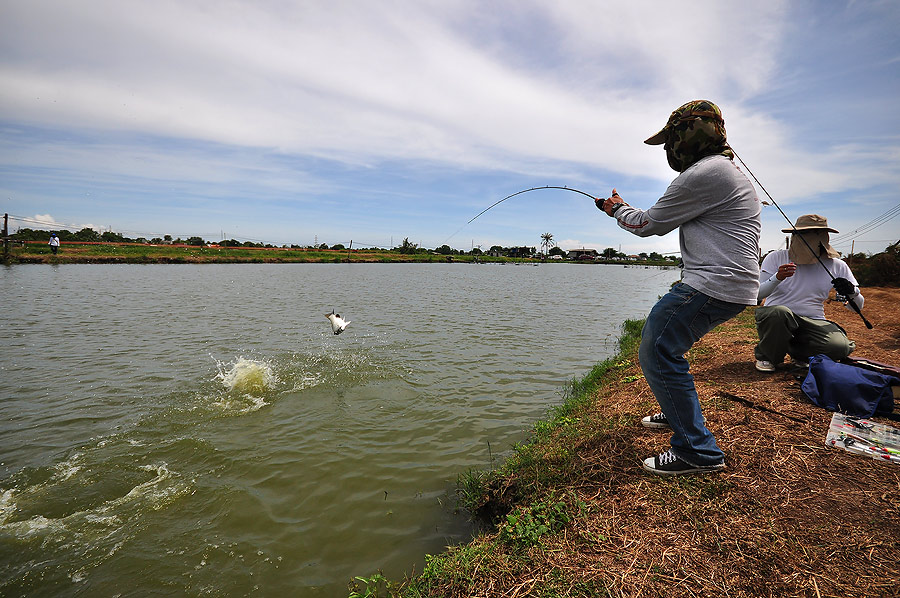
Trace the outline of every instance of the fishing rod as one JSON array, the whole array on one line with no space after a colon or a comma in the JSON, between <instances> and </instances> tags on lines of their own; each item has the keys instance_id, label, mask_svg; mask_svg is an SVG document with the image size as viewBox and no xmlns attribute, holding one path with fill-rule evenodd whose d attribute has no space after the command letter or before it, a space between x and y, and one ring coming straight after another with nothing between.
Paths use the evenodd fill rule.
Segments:
<instances>
[{"instance_id":1,"label":"fishing rod","mask_svg":"<svg viewBox=\"0 0 900 598\"><path fill-rule=\"evenodd\" d=\"M739 155L735 152L733 148L730 148L735 155L747 171L788 223L792 229L794 237L799 237L826 272L830 278L833 285L837 279L821 259L819 253L824 249L824 245L820 241L818 251L814 249L795 226L778 204ZM851 307L861 318L868 329L872 329L873 326L862 313L861 309L851 297L847 296L847 301Z\"/></svg>"},{"instance_id":2,"label":"fishing rod","mask_svg":"<svg viewBox=\"0 0 900 598\"><path fill-rule=\"evenodd\" d=\"M557 189L569 191L584 195L596 201L598 199L583 191L565 186L548 186L535 187L519 191L507 196L491 205L471 219L465 224L469 224L487 211L506 200L518 195L528 192L544 189Z\"/></svg>"},{"instance_id":3,"label":"fishing rod","mask_svg":"<svg viewBox=\"0 0 900 598\"><path fill-rule=\"evenodd\" d=\"M756 403L746 398L726 392L718 392L719 396L728 399L732 401L741 403L750 408L769 413L775 414L799 423L808 423L808 421L795 417Z\"/></svg>"},{"instance_id":4,"label":"fishing rod","mask_svg":"<svg viewBox=\"0 0 900 598\"><path fill-rule=\"evenodd\" d=\"M597 198L583 191L565 186L549 186L540 186L522 190L507 196L492 204L480 212L447 238L444 242L445 244L469 224L489 210L506 200L518 195L528 192L545 189L556 189L569 191L581 194L597 201Z\"/></svg>"}]
</instances>

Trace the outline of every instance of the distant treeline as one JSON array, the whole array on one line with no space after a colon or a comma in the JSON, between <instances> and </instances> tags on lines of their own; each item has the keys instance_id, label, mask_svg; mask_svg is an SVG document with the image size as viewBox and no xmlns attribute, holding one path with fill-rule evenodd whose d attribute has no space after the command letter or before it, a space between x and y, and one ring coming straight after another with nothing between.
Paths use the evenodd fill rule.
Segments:
<instances>
[{"instance_id":1,"label":"distant treeline","mask_svg":"<svg viewBox=\"0 0 900 598\"><path fill-rule=\"evenodd\" d=\"M84 228L77 232L65 230L38 230L27 228L20 228L11 238L22 241L39 241L48 242L52 233L56 233L61 242L93 242L188 245L199 246L216 245L222 247L241 247L274 248L279 246L260 242L242 241L233 239L211 242L196 236L186 239L174 238L170 235L149 239L144 237L132 238L111 231L100 233L91 228ZM445 244L433 250L420 247L415 243L411 243L407 236L401 244L393 248L353 246L354 250L394 252L405 254L421 254L436 253L446 255L482 255L486 253L478 247L469 252L454 249ZM525 247L507 248L495 246L489 251L496 254L513 257L533 257L536 253L536 247ZM349 248L341 243L330 245L322 243L308 246L293 244L280 247L294 249L308 249L345 251ZM564 255L564 251L557 247L550 250L550 254L558 253Z\"/></svg>"},{"instance_id":2,"label":"distant treeline","mask_svg":"<svg viewBox=\"0 0 900 598\"><path fill-rule=\"evenodd\" d=\"M100 233L91 228L84 228L76 232L72 232L64 229L55 231L47 230L36 230L28 228L21 228L11 237L23 241L49 241L51 234L55 233L62 242L98 242L121 243L162 244L184 244L201 246L207 244L201 237L191 237L185 240L179 238L174 240L170 234L160 238L147 239L143 237L135 238L128 238L119 233L109 231Z\"/></svg>"},{"instance_id":3,"label":"distant treeline","mask_svg":"<svg viewBox=\"0 0 900 598\"><path fill-rule=\"evenodd\" d=\"M62 242L92 242L189 245L202 246L211 244L200 237L191 237L187 239L174 238L170 234L160 238L147 239L142 237L132 239L111 231L100 233L91 228L84 228L76 232L65 230L52 231L21 228L11 237L16 240L48 242L51 234L55 232ZM860 253L849 255L843 258L849 264L861 286L900 286L900 240L874 256ZM535 247L508 247L494 246L485 252L477 247L468 252L454 249L445 244L433 250L423 248L405 238L401 244L391 249L371 248L370 251L396 252L403 254L434 253L446 255L489 255L509 257L539 257ZM242 247L275 248L274 245L231 239L217 242L220 247ZM293 249L347 250L343 244L330 245L323 244L314 246L289 245ZM599 253L598 257L608 260L619 260L627 257L613 248L608 248ZM677 260L675 256L663 256L655 252L638 254L640 259L652 261ZM549 248L549 255L565 256L566 252L558 247Z\"/></svg>"},{"instance_id":4,"label":"distant treeline","mask_svg":"<svg viewBox=\"0 0 900 598\"><path fill-rule=\"evenodd\" d=\"M861 253L848 255L845 259L861 286L900 286L900 240L879 253L869 256Z\"/></svg>"}]
</instances>

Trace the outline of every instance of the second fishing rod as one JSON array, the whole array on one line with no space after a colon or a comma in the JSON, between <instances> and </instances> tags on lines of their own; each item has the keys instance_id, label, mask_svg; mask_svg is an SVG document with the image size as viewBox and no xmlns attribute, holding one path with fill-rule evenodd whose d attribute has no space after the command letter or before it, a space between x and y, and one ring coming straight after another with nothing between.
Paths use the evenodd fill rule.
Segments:
<instances>
[{"instance_id":1,"label":"second fishing rod","mask_svg":"<svg viewBox=\"0 0 900 598\"><path fill-rule=\"evenodd\" d=\"M853 287L852 283L846 279L835 277L834 275L821 258L820 254L825 252L825 247L820 241L817 248L813 248L802 233L794 224L781 208L740 156L739 156L731 146L731 150L759 187L788 223L792 231L792 239L800 239L819 264L827 273L833 285L837 291L839 286L844 286L849 285ZM853 299L853 292L844 295L850 308L857 313L868 329L873 329L873 325L863 314L860 307Z\"/></svg>"}]
</instances>

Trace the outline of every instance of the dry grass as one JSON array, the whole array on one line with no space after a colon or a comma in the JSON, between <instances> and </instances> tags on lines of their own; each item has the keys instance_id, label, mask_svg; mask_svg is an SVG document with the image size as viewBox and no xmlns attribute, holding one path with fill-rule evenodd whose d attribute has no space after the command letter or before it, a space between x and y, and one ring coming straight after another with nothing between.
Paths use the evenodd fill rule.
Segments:
<instances>
[{"instance_id":1,"label":"dry grass","mask_svg":"<svg viewBox=\"0 0 900 598\"><path fill-rule=\"evenodd\" d=\"M697 596L759 597L764 596L900 596L900 466L851 455L824 445L831 414L812 405L800 392L797 370L783 369L768 375L755 371L752 350L757 338L751 310L709 333L688 355L709 426L726 454L727 471L716 475L663 479L643 473L639 461L666 448L669 434L640 427L639 418L658 409L633 357L629 366L613 370L583 412L573 415L579 434L568 428L541 442L546 467L553 467L560 454L571 455L563 481L540 482L527 474L509 473L493 481L490 500L500 512L549 496L565 497L577 514L561 531L547 535L525 552L510 549L495 533L485 533L468 546L452 548L407 594L438 596ZM867 331L857 315L836 304L826 305L826 316L840 323L857 342L856 356L900 365L900 289L866 288L866 314L876 327ZM768 410L752 408L727 396L733 394Z\"/></svg>"}]
</instances>

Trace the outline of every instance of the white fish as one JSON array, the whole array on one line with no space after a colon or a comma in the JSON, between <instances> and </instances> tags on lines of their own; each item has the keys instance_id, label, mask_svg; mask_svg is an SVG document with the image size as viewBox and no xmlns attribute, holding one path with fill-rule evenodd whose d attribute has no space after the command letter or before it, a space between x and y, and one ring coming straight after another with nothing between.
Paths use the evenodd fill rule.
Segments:
<instances>
[{"instance_id":1,"label":"white fish","mask_svg":"<svg viewBox=\"0 0 900 598\"><path fill-rule=\"evenodd\" d=\"M330 320L333 333L337 335L344 331L347 325L352 322L343 320L339 314L336 314L333 309L330 314L326 314L325 317Z\"/></svg>"}]
</instances>

